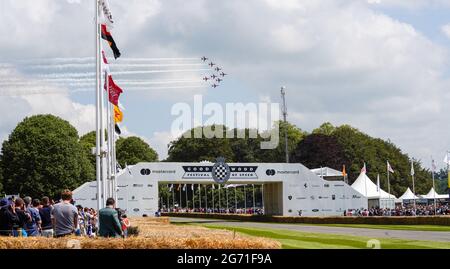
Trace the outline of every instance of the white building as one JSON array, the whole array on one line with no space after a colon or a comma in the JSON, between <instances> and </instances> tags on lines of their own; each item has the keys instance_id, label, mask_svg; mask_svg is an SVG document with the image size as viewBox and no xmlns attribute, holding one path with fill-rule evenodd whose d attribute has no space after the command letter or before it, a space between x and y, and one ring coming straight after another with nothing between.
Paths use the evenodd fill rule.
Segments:
<instances>
[{"instance_id":1,"label":"white building","mask_svg":"<svg viewBox=\"0 0 450 269\"><path fill-rule=\"evenodd\" d=\"M160 185L177 184L197 184L208 185L221 183L232 184L253 184L257 185L264 184L263 192L265 213L269 215L298 216L300 211L302 216L334 216L343 215L344 210L368 208L368 202L366 197L343 182L335 181L326 181L315 174L301 164L263 164L259 163L249 164L227 164L219 160L217 164L207 163L141 163L123 170L117 177L118 207L126 210L128 215L136 216L153 215L158 209L159 204L158 191ZM91 182L83 185L74 191L74 199L76 203L86 207L97 208L97 182Z\"/></svg>"}]
</instances>

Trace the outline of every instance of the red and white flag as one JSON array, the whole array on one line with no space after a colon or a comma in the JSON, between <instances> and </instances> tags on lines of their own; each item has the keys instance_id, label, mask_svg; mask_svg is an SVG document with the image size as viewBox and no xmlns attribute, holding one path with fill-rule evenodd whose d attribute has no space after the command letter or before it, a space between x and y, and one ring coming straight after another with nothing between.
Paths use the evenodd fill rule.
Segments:
<instances>
[{"instance_id":1,"label":"red and white flag","mask_svg":"<svg viewBox=\"0 0 450 269\"><path fill-rule=\"evenodd\" d=\"M110 71L109 67L109 63L107 59L105 51L102 48L101 54L102 52L102 71L103 73L107 73L109 76Z\"/></svg>"},{"instance_id":2,"label":"red and white flag","mask_svg":"<svg viewBox=\"0 0 450 269\"><path fill-rule=\"evenodd\" d=\"M109 94L109 101L116 106L118 106L118 101L120 96L123 92L123 90L118 86L117 86L113 80L111 75L109 75L108 78L108 83L106 83L105 84L105 90L107 90ZM108 88L107 89L107 84L108 84Z\"/></svg>"}]
</instances>

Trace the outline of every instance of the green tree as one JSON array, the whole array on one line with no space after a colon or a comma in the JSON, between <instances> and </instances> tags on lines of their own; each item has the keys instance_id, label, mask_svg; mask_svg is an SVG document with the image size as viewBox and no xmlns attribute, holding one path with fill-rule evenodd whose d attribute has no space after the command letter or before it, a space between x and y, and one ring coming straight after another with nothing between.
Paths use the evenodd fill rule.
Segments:
<instances>
[{"instance_id":1,"label":"green tree","mask_svg":"<svg viewBox=\"0 0 450 269\"><path fill-rule=\"evenodd\" d=\"M234 129L230 130L221 125L200 127L188 131L187 134L190 134L190 138L186 138L186 134L174 141L170 144L168 161L188 162L209 161L215 161L217 157L225 157L227 162L266 162L270 163L285 162L285 148L284 131L287 127L288 133L288 138L289 152L293 151L306 134L294 125L281 122L279 130L279 143L275 149L266 150L261 148L261 142L268 141L268 139L263 139L254 129ZM223 132L216 132L222 136L218 137L209 138L203 135L201 138L195 138L194 133L203 133L204 130L216 130L216 128L223 128Z\"/></svg>"},{"instance_id":2,"label":"green tree","mask_svg":"<svg viewBox=\"0 0 450 269\"><path fill-rule=\"evenodd\" d=\"M337 137L320 134L311 134L299 143L297 149L292 154L290 158L292 162L301 163L306 166L311 168L328 167L338 170L338 171L342 170L343 166L344 165L348 166L350 162L345 155L344 148L338 142L336 138Z\"/></svg>"},{"instance_id":3,"label":"green tree","mask_svg":"<svg viewBox=\"0 0 450 269\"><path fill-rule=\"evenodd\" d=\"M169 155L167 161L172 162L187 162L216 161L216 157L224 157L229 162L234 161L234 156L230 146L230 140L226 138L226 132L228 131L225 127L218 125L212 125L214 126L198 127L186 132L191 135L188 139L186 133L175 141L171 142L169 146ZM210 129L213 131L221 131L221 136L224 138L208 138L203 135L199 138L195 138L195 133L204 133L204 131ZM224 128L222 132L220 128Z\"/></svg>"},{"instance_id":4,"label":"green tree","mask_svg":"<svg viewBox=\"0 0 450 269\"><path fill-rule=\"evenodd\" d=\"M0 197L4 195L2 181L3 183L3 175L2 170L0 165Z\"/></svg>"},{"instance_id":5,"label":"green tree","mask_svg":"<svg viewBox=\"0 0 450 269\"><path fill-rule=\"evenodd\" d=\"M94 154L92 154L92 150L96 145L96 133L97 132L93 131L82 136L79 141L82 148L83 148L83 152L89 161L89 162L91 166L95 171L96 163L96 158Z\"/></svg>"},{"instance_id":6,"label":"green tree","mask_svg":"<svg viewBox=\"0 0 450 269\"><path fill-rule=\"evenodd\" d=\"M446 169L441 169L437 174L436 172L435 178L436 192L438 192L440 194L447 194L448 192L448 170Z\"/></svg>"},{"instance_id":7,"label":"green tree","mask_svg":"<svg viewBox=\"0 0 450 269\"><path fill-rule=\"evenodd\" d=\"M285 137L285 131L287 128L288 146L288 152L290 156L298 146L298 145L303 139L308 134L296 126L288 122L278 121L279 129L279 144L275 149L271 150L261 150L259 154L262 162L271 163L282 163L286 162Z\"/></svg>"},{"instance_id":8,"label":"green tree","mask_svg":"<svg viewBox=\"0 0 450 269\"><path fill-rule=\"evenodd\" d=\"M331 139L322 138L322 142L317 140L311 142L309 137L305 138L310 142L300 151L303 157L299 161L316 165L327 166L340 170L339 167L346 165L350 183L352 183L358 176L364 163L367 165L367 175L373 180L377 179L377 174L380 174L381 182L381 187L387 191L388 187L387 178L387 162L388 160L396 172L390 175L391 192L399 197L408 187L412 186L412 179L410 174L411 168L411 158L403 152L391 142L376 138L373 138L348 125L343 125L339 127L335 127L329 123L326 123L314 131L312 136L327 136ZM422 167L420 161L414 160L416 191L418 193L427 193L432 185L430 172ZM324 149L324 144L328 144L329 150ZM340 145L335 145L331 140L335 141Z\"/></svg>"},{"instance_id":9,"label":"green tree","mask_svg":"<svg viewBox=\"0 0 450 269\"><path fill-rule=\"evenodd\" d=\"M4 141L1 156L1 164L3 175L3 184L5 193L19 193L22 195L29 195L33 197L40 197L47 195L56 198L62 189L74 189L82 184L95 178L95 172L92 168L79 142L77 130L66 121L51 115L39 115L23 119L13 131L10 135L8 139Z\"/></svg>"},{"instance_id":10,"label":"green tree","mask_svg":"<svg viewBox=\"0 0 450 269\"><path fill-rule=\"evenodd\" d=\"M130 137L126 138L121 138L117 141L116 146L116 155L118 163L123 167L127 164L128 165L134 165L141 162L153 162L158 161L158 155L155 150L150 147L145 141L138 137Z\"/></svg>"},{"instance_id":11,"label":"green tree","mask_svg":"<svg viewBox=\"0 0 450 269\"><path fill-rule=\"evenodd\" d=\"M333 134L336 129L336 127L331 124L332 123L327 122L323 124L318 128L312 131L314 132L311 133L316 134L320 134L330 136Z\"/></svg>"}]
</instances>

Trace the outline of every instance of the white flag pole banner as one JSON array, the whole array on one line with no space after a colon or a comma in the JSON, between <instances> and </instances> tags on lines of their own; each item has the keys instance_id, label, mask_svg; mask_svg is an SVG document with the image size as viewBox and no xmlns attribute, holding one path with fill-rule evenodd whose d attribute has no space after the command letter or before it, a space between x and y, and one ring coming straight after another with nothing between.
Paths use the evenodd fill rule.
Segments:
<instances>
[{"instance_id":1,"label":"white flag pole banner","mask_svg":"<svg viewBox=\"0 0 450 269\"><path fill-rule=\"evenodd\" d=\"M110 10L108 0L101 0L99 1L101 12L101 18L100 22L106 24L111 30L113 27L114 23L111 11Z\"/></svg>"}]
</instances>

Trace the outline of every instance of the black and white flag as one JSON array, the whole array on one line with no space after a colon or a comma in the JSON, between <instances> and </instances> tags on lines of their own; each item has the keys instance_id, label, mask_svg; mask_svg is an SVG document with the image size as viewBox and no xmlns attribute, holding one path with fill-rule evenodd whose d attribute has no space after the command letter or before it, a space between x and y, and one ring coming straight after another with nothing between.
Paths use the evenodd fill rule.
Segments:
<instances>
[{"instance_id":1,"label":"black and white flag","mask_svg":"<svg viewBox=\"0 0 450 269\"><path fill-rule=\"evenodd\" d=\"M114 22L113 19L112 14L110 10L108 0L99 0L100 12L102 21L101 19L101 21L102 24L106 24L111 30L113 27Z\"/></svg>"}]
</instances>

